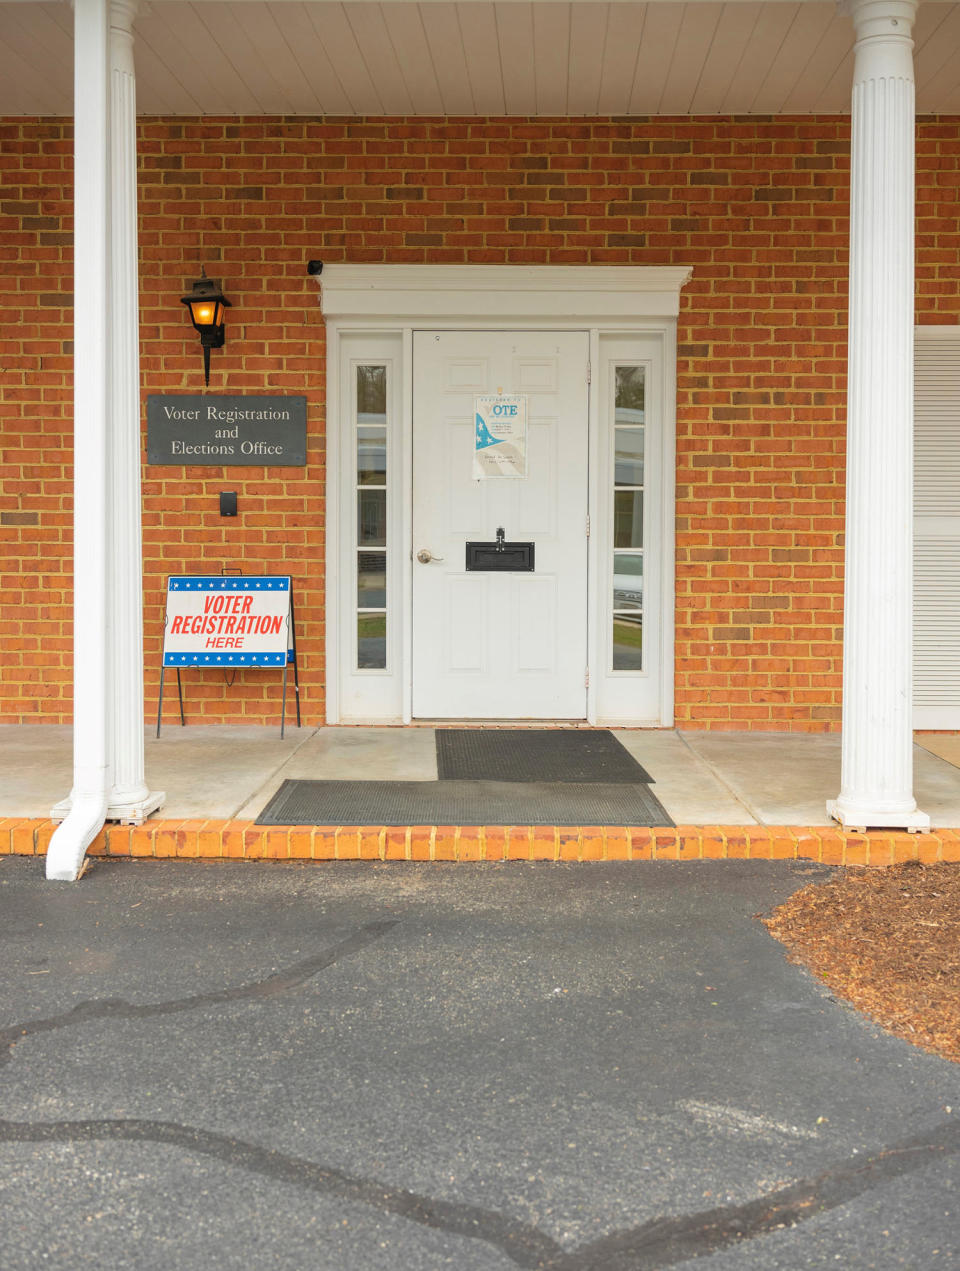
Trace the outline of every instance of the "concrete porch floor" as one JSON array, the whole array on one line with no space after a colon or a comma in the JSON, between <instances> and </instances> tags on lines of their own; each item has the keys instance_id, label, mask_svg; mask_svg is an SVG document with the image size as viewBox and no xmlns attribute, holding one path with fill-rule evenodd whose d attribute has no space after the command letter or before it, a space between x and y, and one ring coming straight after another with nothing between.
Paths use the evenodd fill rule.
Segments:
<instances>
[{"instance_id":1,"label":"concrete porch floor","mask_svg":"<svg viewBox=\"0 0 960 1271\"><path fill-rule=\"evenodd\" d=\"M149 732L146 741L146 774L151 790L166 791L167 801L158 816L168 822L195 818L253 821L285 778L436 780L434 729L428 726L289 728L282 742L276 727L166 726L158 740ZM675 730L614 730L616 735L654 778L656 795L678 825L828 826L824 802L839 792L840 736L835 734L679 732ZM0 819L46 819L53 804L70 792L72 763L70 727L35 725L0 725ZM960 828L960 737L950 734L918 734L915 740L915 788L919 807L930 815L933 828Z\"/></svg>"}]
</instances>

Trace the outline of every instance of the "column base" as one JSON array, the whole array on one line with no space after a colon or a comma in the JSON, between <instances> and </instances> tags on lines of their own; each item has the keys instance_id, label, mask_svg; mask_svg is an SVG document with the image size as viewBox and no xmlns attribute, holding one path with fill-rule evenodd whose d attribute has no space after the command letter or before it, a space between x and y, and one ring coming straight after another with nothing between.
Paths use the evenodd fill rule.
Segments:
<instances>
[{"instance_id":1,"label":"column base","mask_svg":"<svg viewBox=\"0 0 960 1271\"><path fill-rule=\"evenodd\" d=\"M117 822L122 825L139 825L164 805L166 798L165 792L151 792L147 791L140 796L133 797L108 795L106 820ZM55 824L64 821L72 806L72 794L54 806L50 813L50 818Z\"/></svg>"},{"instance_id":2,"label":"column base","mask_svg":"<svg viewBox=\"0 0 960 1271\"><path fill-rule=\"evenodd\" d=\"M842 828L864 832L868 829L898 829L913 833L926 832L930 830L930 816L916 809L895 811L888 810L878 811L869 804L848 803L841 798L827 801L826 808L829 816L840 824Z\"/></svg>"}]
</instances>

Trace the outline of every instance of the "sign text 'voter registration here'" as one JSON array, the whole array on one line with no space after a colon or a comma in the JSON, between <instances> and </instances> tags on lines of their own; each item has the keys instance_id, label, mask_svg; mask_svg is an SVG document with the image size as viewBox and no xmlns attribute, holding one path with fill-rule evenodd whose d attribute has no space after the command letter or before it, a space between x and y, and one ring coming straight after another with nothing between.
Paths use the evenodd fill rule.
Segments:
<instances>
[{"instance_id":1,"label":"sign text 'voter registration here'","mask_svg":"<svg viewBox=\"0 0 960 1271\"><path fill-rule=\"evenodd\" d=\"M291 643L291 581L289 576L248 576L191 575L168 578L163 651L163 667L208 666L282 666L286 664Z\"/></svg>"}]
</instances>

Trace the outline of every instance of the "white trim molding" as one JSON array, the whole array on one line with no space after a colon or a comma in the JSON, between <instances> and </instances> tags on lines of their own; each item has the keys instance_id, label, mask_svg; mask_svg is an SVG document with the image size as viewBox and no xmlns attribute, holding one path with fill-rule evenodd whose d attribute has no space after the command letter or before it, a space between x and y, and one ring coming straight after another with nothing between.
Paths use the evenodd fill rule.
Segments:
<instances>
[{"instance_id":1,"label":"white trim molding","mask_svg":"<svg viewBox=\"0 0 960 1271\"><path fill-rule=\"evenodd\" d=\"M340 320L358 318L368 321L402 318L406 322L423 320L490 319L499 323L530 317L549 325L564 319L574 319L582 326L592 319L619 320L650 316L661 318L678 317L680 290L693 273L689 267L604 266L415 265L361 265L339 264L325 266L318 279L322 289L322 307L325 318Z\"/></svg>"},{"instance_id":2,"label":"white trim molding","mask_svg":"<svg viewBox=\"0 0 960 1271\"><path fill-rule=\"evenodd\" d=\"M591 535L589 601L591 625L588 721L665 727L673 724L674 524L676 401L676 330L681 288L692 277L690 267L332 264L317 275L327 334L327 418L326 693L328 722L410 722L412 658L411 586L411 464L413 421L413 331L418 330L587 330L595 369L590 389L591 468L589 489L591 524L601 525L606 507L598 478L602 369L609 350L626 357L632 338L637 345L630 358L653 357L659 433L650 478L658 482L657 507L651 507L651 544L656 543L658 667L645 677L611 678L607 670L607 641L596 636L610 606L598 587L602 534ZM395 493L388 498L391 593L397 605L388 621L388 675L359 673L352 664L348 613L353 607L352 523L355 517L349 468L354 462L349 374L358 360L388 358L393 366L397 429L391 437L390 464Z\"/></svg>"}]
</instances>

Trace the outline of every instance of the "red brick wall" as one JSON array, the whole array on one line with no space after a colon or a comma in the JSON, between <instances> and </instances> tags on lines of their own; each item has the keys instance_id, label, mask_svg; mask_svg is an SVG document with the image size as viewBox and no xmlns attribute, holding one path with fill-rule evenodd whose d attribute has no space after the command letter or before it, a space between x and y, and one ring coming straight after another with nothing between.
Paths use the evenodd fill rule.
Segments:
<instances>
[{"instance_id":1,"label":"red brick wall","mask_svg":"<svg viewBox=\"0 0 960 1271\"><path fill-rule=\"evenodd\" d=\"M640 120L142 120L140 141L142 365L145 392L197 392L202 386L200 349L177 299L204 263L233 300L225 349L214 353L210 391L303 393L308 396L309 462L305 470L158 468L144 470L144 540L147 710L155 709L163 586L168 571L282 567L296 578L306 720L323 719L324 332L306 261L691 264L695 272L681 302L678 406L677 722L686 727L831 730L839 721L842 591L843 432L849 123L841 118ZM0 721L65 720L70 715L71 129L62 121L14 120L0 126L0 377L2 586ZM958 321L960 138L957 121L921 120L918 131L918 311L921 322ZM276 719L277 676L240 671L232 688L214 674L186 676L190 720L241 723ZM216 493L237 489L241 516L221 521Z\"/></svg>"}]
</instances>

